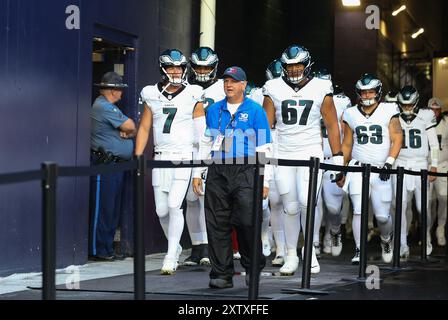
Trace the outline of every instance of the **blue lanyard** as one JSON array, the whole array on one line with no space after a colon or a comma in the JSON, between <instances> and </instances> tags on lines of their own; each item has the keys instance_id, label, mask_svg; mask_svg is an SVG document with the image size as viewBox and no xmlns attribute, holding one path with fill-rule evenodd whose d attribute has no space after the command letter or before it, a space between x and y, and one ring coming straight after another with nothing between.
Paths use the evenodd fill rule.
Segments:
<instances>
[{"instance_id":1,"label":"blue lanyard","mask_svg":"<svg viewBox=\"0 0 448 320\"><path fill-rule=\"evenodd\" d=\"M235 120L235 116L238 112L238 111L233 115L231 115L231 118L229 122L222 133L221 128L222 116L223 110L221 109L220 108L219 121L218 127L221 134L225 135L225 131L231 126L233 131L236 127L237 121Z\"/></svg>"}]
</instances>

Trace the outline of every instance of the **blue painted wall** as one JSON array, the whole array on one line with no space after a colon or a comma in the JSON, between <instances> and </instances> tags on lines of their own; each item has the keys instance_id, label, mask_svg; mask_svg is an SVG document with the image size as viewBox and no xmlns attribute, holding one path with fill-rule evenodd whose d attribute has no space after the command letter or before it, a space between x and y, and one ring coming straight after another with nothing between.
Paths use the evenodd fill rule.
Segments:
<instances>
[{"instance_id":1,"label":"blue painted wall","mask_svg":"<svg viewBox=\"0 0 448 320\"><path fill-rule=\"evenodd\" d=\"M92 67L91 56L94 25L98 24L108 29L134 37L137 48L137 61L135 78L129 80L135 82L135 92L128 93L134 95L145 85L156 82L159 77L157 59L159 52L159 1L155 0L0 0L0 107L3 117L0 139L0 173L38 169L43 161L53 161L64 166L89 166L90 132L89 112L91 104ZM40 240L41 215L40 182L0 186L0 276L18 272L39 271L41 255ZM58 189L57 217L58 228L57 261L58 267L85 263L87 258L88 220L88 179L63 178L59 180ZM81 30L66 30L66 7L70 5L78 5L81 11ZM159 226L153 223L153 208L148 208L148 248L153 251L159 242L151 240L159 232ZM148 188L148 204L153 202L150 188Z\"/></svg>"}]
</instances>

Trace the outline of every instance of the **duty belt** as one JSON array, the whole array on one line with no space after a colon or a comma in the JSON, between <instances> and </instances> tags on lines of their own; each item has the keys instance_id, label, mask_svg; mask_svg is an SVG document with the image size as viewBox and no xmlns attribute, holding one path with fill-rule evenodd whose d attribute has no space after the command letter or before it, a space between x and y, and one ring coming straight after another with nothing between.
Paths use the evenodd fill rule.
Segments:
<instances>
[{"instance_id":1,"label":"duty belt","mask_svg":"<svg viewBox=\"0 0 448 320\"><path fill-rule=\"evenodd\" d=\"M98 162L107 164L108 163L115 162L115 163L128 161L118 156L116 156L109 152L107 152L102 148L101 147L98 151L96 150L91 149L91 153L96 156L98 157Z\"/></svg>"}]
</instances>

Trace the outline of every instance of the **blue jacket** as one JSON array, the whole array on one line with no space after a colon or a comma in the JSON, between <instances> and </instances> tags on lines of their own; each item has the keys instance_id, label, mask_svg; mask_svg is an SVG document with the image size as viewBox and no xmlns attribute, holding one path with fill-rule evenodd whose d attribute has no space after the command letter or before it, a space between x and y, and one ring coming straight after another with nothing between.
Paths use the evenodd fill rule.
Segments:
<instances>
[{"instance_id":1,"label":"blue jacket","mask_svg":"<svg viewBox=\"0 0 448 320\"><path fill-rule=\"evenodd\" d=\"M222 100L210 106L207 111L206 120L207 130L206 135L213 137L214 142L217 135L221 134L225 135L226 139L232 139L232 146L229 152L212 152L212 158L230 158L255 157L255 148L271 142L271 138L270 129L266 113L262 107L257 103L249 98L245 98L244 102L240 106L232 118L227 106L227 99Z\"/></svg>"}]
</instances>

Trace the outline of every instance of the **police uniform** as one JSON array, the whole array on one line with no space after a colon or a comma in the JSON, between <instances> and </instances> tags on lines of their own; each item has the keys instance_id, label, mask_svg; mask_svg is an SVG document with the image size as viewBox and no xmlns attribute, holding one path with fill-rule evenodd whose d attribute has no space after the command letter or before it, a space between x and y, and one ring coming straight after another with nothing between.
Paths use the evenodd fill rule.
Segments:
<instances>
[{"instance_id":1,"label":"police uniform","mask_svg":"<svg viewBox=\"0 0 448 320\"><path fill-rule=\"evenodd\" d=\"M91 239L89 249L89 254L98 258L112 257L114 254L113 244L115 232L119 222L120 215L124 173L120 172L110 174L100 175L91 178L91 212L90 235ZM134 145L132 140L121 138L118 128L129 119L120 110L117 106L107 101L104 96L99 96L93 104L91 111L92 132L91 133L91 146L92 150L91 159L91 164L96 165L105 163L112 166L118 162L131 159L133 153Z\"/></svg>"}]
</instances>

